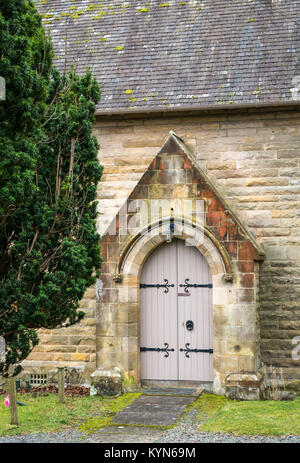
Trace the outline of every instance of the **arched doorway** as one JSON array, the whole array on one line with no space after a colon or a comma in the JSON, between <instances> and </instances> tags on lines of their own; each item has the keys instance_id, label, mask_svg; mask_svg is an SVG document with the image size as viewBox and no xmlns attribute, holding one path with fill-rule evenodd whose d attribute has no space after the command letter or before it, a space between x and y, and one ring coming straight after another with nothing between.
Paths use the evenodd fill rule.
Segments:
<instances>
[{"instance_id":1,"label":"arched doorway","mask_svg":"<svg viewBox=\"0 0 300 463\"><path fill-rule=\"evenodd\" d=\"M154 381L193 381L210 382L214 380L213 367L213 312L212 289L212 276L207 261L197 248L191 246L187 246L183 240L175 239L169 244L165 243L160 246L152 253L143 266L140 279L141 316L140 342L141 358L141 380Z\"/></svg>"}]
</instances>

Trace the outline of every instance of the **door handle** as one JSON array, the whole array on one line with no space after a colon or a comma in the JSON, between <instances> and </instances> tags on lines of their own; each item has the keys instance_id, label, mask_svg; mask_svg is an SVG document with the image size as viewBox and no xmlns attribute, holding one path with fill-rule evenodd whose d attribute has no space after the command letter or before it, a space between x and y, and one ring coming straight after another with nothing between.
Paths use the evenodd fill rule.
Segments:
<instances>
[{"instance_id":1,"label":"door handle","mask_svg":"<svg viewBox=\"0 0 300 463\"><path fill-rule=\"evenodd\" d=\"M194 322L192 320L188 320L186 323L186 328L188 331L192 331L194 328Z\"/></svg>"}]
</instances>

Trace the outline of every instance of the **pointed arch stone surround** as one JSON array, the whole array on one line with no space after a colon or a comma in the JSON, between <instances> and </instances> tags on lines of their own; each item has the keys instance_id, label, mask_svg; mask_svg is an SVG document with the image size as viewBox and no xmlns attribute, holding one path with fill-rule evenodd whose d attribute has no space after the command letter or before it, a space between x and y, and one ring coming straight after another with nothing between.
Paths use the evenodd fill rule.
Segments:
<instances>
[{"instance_id":1,"label":"pointed arch stone surround","mask_svg":"<svg viewBox=\"0 0 300 463\"><path fill-rule=\"evenodd\" d=\"M96 383L99 390L111 377L116 383L118 375L130 383L140 384L140 344L139 337L140 301L139 278L144 263L149 255L161 244L166 241L167 231L171 220L180 231L178 238L192 242L205 257L209 265L213 279L214 370L213 390L217 393L229 392L234 395L236 390L243 391L245 397L257 398L259 383L257 372L260 365L259 350L258 301L259 261L263 259L263 252L222 196L206 175L196 164L192 155L182 141L171 133L166 142L141 179L118 214L111 228L102 239L102 254L103 260L102 275L103 291L97 305L97 360ZM138 225L127 230L125 226L133 216L130 201L150 201L154 199L169 199L171 206L176 201L196 199L203 201L204 208L200 218L182 209L182 215L164 215L157 221L142 227Z\"/></svg>"}]
</instances>

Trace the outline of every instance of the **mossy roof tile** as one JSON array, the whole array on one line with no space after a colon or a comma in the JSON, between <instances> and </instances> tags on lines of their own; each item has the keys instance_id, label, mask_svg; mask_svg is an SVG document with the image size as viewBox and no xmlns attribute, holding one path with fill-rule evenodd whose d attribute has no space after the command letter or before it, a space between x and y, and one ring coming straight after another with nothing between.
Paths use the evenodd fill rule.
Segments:
<instances>
[{"instance_id":1,"label":"mossy roof tile","mask_svg":"<svg viewBox=\"0 0 300 463\"><path fill-rule=\"evenodd\" d=\"M238 105L282 104L300 100L300 47L300 0L282 0L278 1L264 0L188 0L184 2L176 0L168 0L168 7L163 7L164 3L153 0L145 2L134 0L128 2L87 0L35 0L43 18L44 26L51 31L58 66L64 67L66 53L68 66L75 63L80 74L89 66L102 87L102 98L98 108L99 113L177 109ZM132 89L131 101L126 93L127 88Z\"/></svg>"}]
</instances>

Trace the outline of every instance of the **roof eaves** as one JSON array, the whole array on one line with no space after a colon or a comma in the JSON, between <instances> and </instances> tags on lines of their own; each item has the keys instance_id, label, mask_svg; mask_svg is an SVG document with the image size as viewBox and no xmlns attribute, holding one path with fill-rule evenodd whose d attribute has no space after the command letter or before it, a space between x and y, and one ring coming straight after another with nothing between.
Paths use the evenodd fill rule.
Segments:
<instances>
[{"instance_id":1,"label":"roof eaves","mask_svg":"<svg viewBox=\"0 0 300 463\"><path fill-rule=\"evenodd\" d=\"M96 112L96 116L112 116L117 115L140 114L168 113L172 112L201 111L212 110L235 109L257 108L268 107L296 106L300 106L300 96L298 100L283 100L269 101L253 103L230 103L202 105L186 105L166 107L162 106L154 106L121 109L108 110L104 111L98 110Z\"/></svg>"}]
</instances>

